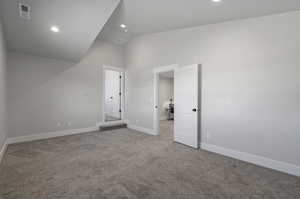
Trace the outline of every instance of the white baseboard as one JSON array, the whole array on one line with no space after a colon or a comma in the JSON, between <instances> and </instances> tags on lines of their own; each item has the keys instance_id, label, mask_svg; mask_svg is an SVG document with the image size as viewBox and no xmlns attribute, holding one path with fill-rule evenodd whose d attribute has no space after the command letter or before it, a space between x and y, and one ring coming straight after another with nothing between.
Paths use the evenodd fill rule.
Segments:
<instances>
[{"instance_id":1,"label":"white baseboard","mask_svg":"<svg viewBox=\"0 0 300 199\"><path fill-rule=\"evenodd\" d=\"M241 160L247 162L261 166L286 173L297 176L300 176L300 166L280 161L275 160L260 156L247 153L233 150L231 149L221 147L214 145L202 143L201 146L202 149L205 150L216 153L226 156Z\"/></svg>"},{"instance_id":2,"label":"white baseboard","mask_svg":"<svg viewBox=\"0 0 300 199\"><path fill-rule=\"evenodd\" d=\"M280 161L274 160L260 156L238 151L209 144L201 143L201 149L216 153L251 163L264 167L272 169L293 175L300 176L300 166L295 165L287 163ZM45 139L70 135L85 133L98 130L98 127L90 127L88 128L75 129L53 132L43 133L11 138L8 138L3 145L0 152L0 163L7 148L8 144L12 144L16 143L32 141ZM151 135L156 135L154 130L134 125L128 124L128 128Z\"/></svg>"},{"instance_id":3,"label":"white baseboard","mask_svg":"<svg viewBox=\"0 0 300 199\"><path fill-rule=\"evenodd\" d=\"M73 129L61 131L44 133L36 134L29 135L25 136L10 138L7 139L7 144L11 144L25 142L39 140L51 138L59 137L63 136L72 135L78 134L85 133L98 130L98 127L95 126L95 127L82 128L78 129Z\"/></svg>"},{"instance_id":4,"label":"white baseboard","mask_svg":"<svg viewBox=\"0 0 300 199\"><path fill-rule=\"evenodd\" d=\"M130 124L129 125L128 123L127 128L131 129L144 133L152 135L156 135L154 131L154 130L138 126Z\"/></svg>"},{"instance_id":5,"label":"white baseboard","mask_svg":"<svg viewBox=\"0 0 300 199\"><path fill-rule=\"evenodd\" d=\"M2 161L2 160L7 149L8 144L7 141L8 140L6 140L3 145L0 152L0 165Z\"/></svg>"}]
</instances>

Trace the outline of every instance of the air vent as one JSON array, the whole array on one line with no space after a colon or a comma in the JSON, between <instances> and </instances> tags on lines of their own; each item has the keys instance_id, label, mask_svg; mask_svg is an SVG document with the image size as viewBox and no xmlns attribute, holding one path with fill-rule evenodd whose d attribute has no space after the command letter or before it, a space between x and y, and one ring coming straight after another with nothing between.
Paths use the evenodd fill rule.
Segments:
<instances>
[{"instance_id":1,"label":"air vent","mask_svg":"<svg viewBox=\"0 0 300 199\"><path fill-rule=\"evenodd\" d=\"M30 18L30 6L25 4L19 4L19 14L21 18L29 20Z\"/></svg>"}]
</instances>

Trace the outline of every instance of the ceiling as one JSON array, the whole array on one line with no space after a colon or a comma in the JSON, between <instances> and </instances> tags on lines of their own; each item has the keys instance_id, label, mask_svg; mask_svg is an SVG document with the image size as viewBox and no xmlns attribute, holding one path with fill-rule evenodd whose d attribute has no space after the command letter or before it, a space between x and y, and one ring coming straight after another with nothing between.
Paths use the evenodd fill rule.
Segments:
<instances>
[{"instance_id":1,"label":"ceiling","mask_svg":"<svg viewBox=\"0 0 300 199\"><path fill-rule=\"evenodd\" d=\"M0 14L3 21L5 34L7 41L9 50L19 51L41 56L72 61L79 61L85 54L88 49L92 44L99 33L121 0L34 0L0 0ZM19 17L18 3L23 3L28 4L31 8L31 19L29 20L23 19ZM55 25L59 27L60 31L59 33L54 33L49 30L52 25Z\"/></svg>"},{"instance_id":2,"label":"ceiling","mask_svg":"<svg viewBox=\"0 0 300 199\"><path fill-rule=\"evenodd\" d=\"M149 33L159 32L182 28L215 23L231 20L247 18L285 12L300 9L300 0L224 0L219 3L213 2L210 0L123 0L119 7L115 12L99 36L100 38L119 44L125 43L131 38L137 35ZM127 33L120 28L120 24L126 24L128 29Z\"/></svg>"},{"instance_id":3,"label":"ceiling","mask_svg":"<svg viewBox=\"0 0 300 199\"><path fill-rule=\"evenodd\" d=\"M120 3L102 30L98 36L98 39L108 41L115 44L120 45L124 44L130 40L134 35L132 32L128 32L130 31L125 32L123 28L120 27L120 24L123 24L119 22L118 18L120 18L119 14L121 13L123 8L122 3Z\"/></svg>"},{"instance_id":4,"label":"ceiling","mask_svg":"<svg viewBox=\"0 0 300 199\"><path fill-rule=\"evenodd\" d=\"M0 0L0 15L3 19L4 29L9 49L46 57L74 61L78 61L84 56L86 52L92 44L96 37L118 44L124 44L132 38L138 35L196 26L221 22L230 20L247 18L285 12L300 9L300 0L224 0L220 3L216 3L209 0L121 0L99 0L22 0ZM20 2L25 3L31 6L31 20L25 20L19 17L18 5ZM54 33L49 30L52 25L57 25L60 29L60 33ZM128 32L123 31L126 29L120 28L120 24L126 24Z\"/></svg>"}]
</instances>

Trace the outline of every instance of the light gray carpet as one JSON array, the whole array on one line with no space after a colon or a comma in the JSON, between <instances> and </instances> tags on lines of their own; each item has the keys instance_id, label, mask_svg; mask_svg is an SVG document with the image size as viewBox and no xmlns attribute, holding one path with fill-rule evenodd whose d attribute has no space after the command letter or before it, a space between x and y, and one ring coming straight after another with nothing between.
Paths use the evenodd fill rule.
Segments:
<instances>
[{"instance_id":1,"label":"light gray carpet","mask_svg":"<svg viewBox=\"0 0 300 199\"><path fill-rule=\"evenodd\" d=\"M128 198L137 199L183 199L187 198L196 199L300 199L300 178L288 175L201 150L198 151L172 142L170 122L163 122L161 128L163 132L160 136L150 136L127 129L123 129L101 132L97 132L19 144L10 145L2 163L0 167L0 198L7 199L122 199Z\"/></svg>"}]
</instances>

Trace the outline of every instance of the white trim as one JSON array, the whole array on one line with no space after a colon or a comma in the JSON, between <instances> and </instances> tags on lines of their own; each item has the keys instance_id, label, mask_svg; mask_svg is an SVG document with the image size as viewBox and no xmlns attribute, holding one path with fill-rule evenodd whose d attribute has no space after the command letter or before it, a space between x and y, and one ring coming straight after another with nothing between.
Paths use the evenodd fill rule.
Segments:
<instances>
[{"instance_id":1,"label":"white trim","mask_svg":"<svg viewBox=\"0 0 300 199\"><path fill-rule=\"evenodd\" d=\"M7 139L7 144L12 144L16 143L27 142L31 141L47 139L52 138L64 136L91 132L93 131L97 131L98 129L96 126L94 127L83 128L77 129L73 129L61 131L52 132L36 134L33 134L25 136L10 138Z\"/></svg>"},{"instance_id":2,"label":"white trim","mask_svg":"<svg viewBox=\"0 0 300 199\"><path fill-rule=\"evenodd\" d=\"M144 133L151 135L157 135L154 131L154 130L138 126L129 124L128 123L127 128L138 131Z\"/></svg>"},{"instance_id":3,"label":"white trim","mask_svg":"<svg viewBox=\"0 0 300 199\"><path fill-rule=\"evenodd\" d=\"M97 127L100 127L98 128L103 127L118 125L127 124L127 121L125 120L119 120L117 121L112 121L106 122L102 123L104 122L97 123Z\"/></svg>"},{"instance_id":4,"label":"white trim","mask_svg":"<svg viewBox=\"0 0 300 199\"><path fill-rule=\"evenodd\" d=\"M230 149L221 147L214 145L203 143L201 145L201 149L216 153L233 158L247 162L264 167L279 171L293 175L298 176L300 176L300 166L284 162L271 159L264 157L243 152L237 151Z\"/></svg>"},{"instance_id":5,"label":"white trim","mask_svg":"<svg viewBox=\"0 0 300 199\"><path fill-rule=\"evenodd\" d=\"M111 122L106 122L105 119L105 70L111 70L120 72L122 77L121 82L121 120L123 121L125 117L125 74L126 76L125 70L124 68L120 68L111 66L103 65L101 69L102 77L101 84L102 82L102 92L100 97L102 102L102 120L98 123L100 124L111 125Z\"/></svg>"},{"instance_id":6,"label":"white trim","mask_svg":"<svg viewBox=\"0 0 300 199\"><path fill-rule=\"evenodd\" d=\"M5 153L7 149L8 144L7 141L6 139L1 149L0 154L0 165L2 161Z\"/></svg>"},{"instance_id":7,"label":"white trim","mask_svg":"<svg viewBox=\"0 0 300 199\"><path fill-rule=\"evenodd\" d=\"M124 68L119 67L115 67L111 66L103 65L102 68L108 70L112 70L122 72L124 72Z\"/></svg>"},{"instance_id":8,"label":"white trim","mask_svg":"<svg viewBox=\"0 0 300 199\"><path fill-rule=\"evenodd\" d=\"M153 126L154 132L157 136L159 133L160 114L159 103L159 73L172 71L176 71L174 70L179 67L178 64L172 64L174 65L162 66L154 68L153 73L154 71L154 75L153 79L154 79L153 85L154 91L154 95L153 120Z\"/></svg>"},{"instance_id":9,"label":"white trim","mask_svg":"<svg viewBox=\"0 0 300 199\"><path fill-rule=\"evenodd\" d=\"M173 65L163 66L162 66L154 68L154 73L158 73L167 72L175 70L178 66L178 64L171 64Z\"/></svg>"}]
</instances>

